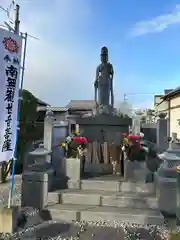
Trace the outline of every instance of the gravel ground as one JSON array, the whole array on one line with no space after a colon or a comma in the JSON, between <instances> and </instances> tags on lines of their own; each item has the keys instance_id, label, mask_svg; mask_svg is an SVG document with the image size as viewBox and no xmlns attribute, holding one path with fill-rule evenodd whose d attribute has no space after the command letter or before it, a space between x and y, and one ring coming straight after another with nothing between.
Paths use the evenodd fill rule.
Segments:
<instances>
[{"instance_id":1,"label":"gravel ground","mask_svg":"<svg viewBox=\"0 0 180 240\"><path fill-rule=\"evenodd\" d=\"M110 222L112 223L98 222L74 222L76 223L54 222L50 221L42 224L36 228L32 228L26 229L25 233L22 232L20 235L22 237L16 239L26 240L29 239L44 239L49 240L53 239L60 240L108 240L110 239L115 240L163 240L167 239L168 230L164 227L152 226L147 226L130 225L126 223ZM33 238L34 235L37 238Z\"/></svg>"}]
</instances>

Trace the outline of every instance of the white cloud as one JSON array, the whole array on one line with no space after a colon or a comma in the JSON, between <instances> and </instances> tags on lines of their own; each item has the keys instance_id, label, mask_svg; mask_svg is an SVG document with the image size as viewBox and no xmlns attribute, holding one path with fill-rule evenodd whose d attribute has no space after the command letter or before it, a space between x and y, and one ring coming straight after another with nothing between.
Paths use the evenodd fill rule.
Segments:
<instances>
[{"instance_id":1,"label":"white cloud","mask_svg":"<svg viewBox=\"0 0 180 240\"><path fill-rule=\"evenodd\" d=\"M67 104L72 99L93 99L93 83L95 72L95 68L98 61L98 55L88 48L79 34L83 32L83 29L87 27L92 18L92 13L88 0L56 0L50 1L38 0L20 0L15 3L19 3L21 8L21 31L26 32L40 39L40 41L28 37L28 43L25 74L24 87L43 100L55 106L62 106ZM5 19L5 14L0 12L0 23L3 23L3 19ZM2 0L4 1L3 6L8 7L8 0Z\"/></svg>"},{"instance_id":2,"label":"white cloud","mask_svg":"<svg viewBox=\"0 0 180 240\"><path fill-rule=\"evenodd\" d=\"M139 36L151 33L161 32L169 27L169 26L177 24L180 24L180 5L176 5L175 10L174 8L172 12L162 15L158 16L150 20L137 22L131 32L131 35L135 36Z\"/></svg>"}]
</instances>

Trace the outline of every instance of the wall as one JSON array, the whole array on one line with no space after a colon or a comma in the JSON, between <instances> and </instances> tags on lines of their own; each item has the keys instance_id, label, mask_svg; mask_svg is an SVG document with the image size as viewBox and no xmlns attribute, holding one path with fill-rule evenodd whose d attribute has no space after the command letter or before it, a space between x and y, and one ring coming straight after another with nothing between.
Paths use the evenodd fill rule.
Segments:
<instances>
[{"instance_id":1,"label":"wall","mask_svg":"<svg viewBox=\"0 0 180 240\"><path fill-rule=\"evenodd\" d=\"M66 120L67 112L54 112L54 121L56 122L65 121Z\"/></svg>"},{"instance_id":2,"label":"wall","mask_svg":"<svg viewBox=\"0 0 180 240\"><path fill-rule=\"evenodd\" d=\"M164 95L155 95L154 100L154 108L156 112L157 116L159 112L160 113L164 112L167 113L167 114L166 118L170 117L168 116L168 110L169 106L168 105L168 101L162 101L161 97Z\"/></svg>"},{"instance_id":3,"label":"wall","mask_svg":"<svg viewBox=\"0 0 180 240\"><path fill-rule=\"evenodd\" d=\"M177 133L178 138L180 138L180 127L178 121L179 123L178 119L180 119L180 95L175 96L177 97L171 99L170 102L170 136L172 133L173 132Z\"/></svg>"}]
</instances>

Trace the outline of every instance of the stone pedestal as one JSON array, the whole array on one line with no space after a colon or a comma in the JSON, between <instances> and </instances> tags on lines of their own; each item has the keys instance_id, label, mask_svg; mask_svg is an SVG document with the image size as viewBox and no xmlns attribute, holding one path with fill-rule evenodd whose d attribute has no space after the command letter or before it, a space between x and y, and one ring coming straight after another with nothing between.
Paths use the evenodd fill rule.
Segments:
<instances>
[{"instance_id":1,"label":"stone pedestal","mask_svg":"<svg viewBox=\"0 0 180 240\"><path fill-rule=\"evenodd\" d=\"M43 172L27 172L23 174L22 179L22 186L21 205L23 206L32 207L36 208L40 210L44 209L45 206L46 208L48 201L48 174Z\"/></svg>"},{"instance_id":2,"label":"stone pedestal","mask_svg":"<svg viewBox=\"0 0 180 240\"><path fill-rule=\"evenodd\" d=\"M17 222L19 214L19 210L17 206L16 206L9 208L5 207L1 207L0 210L0 233L7 234L11 235L11 234L16 232L17 230Z\"/></svg>"},{"instance_id":3,"label":"stone pedestal","mask_svg":"<svg viewBox=\"0 0 180 240\"><path fill-rule=\"evenodd\" d=\"M65 161L65 172L68 179L68 188L79 189L80 187L80 183L81 167L81 160L78 158L66 158Z\"/></svg>"},{"instance_id":4,"label":"stone pedestal","mask_svg":"<svg viewBox=\"0 0 180 240\"><path fill-rule=\"evenodd\" d=\"M125 160L124 163L124 177L126 181L140 182L144 182L145 183L147 169L146 168L146 164L145 162L141 162L135 161Z\"/></svg>"},{"instance_id":5,"label":"stone pedestal","mask_svg":"<svg viewBox=\"0 0 180 240\"><path fill-rule=\"evenodd\" d=\"M82 131L84 136L88 139L89 142L94 142L96 141L104 143L105 142L110 142L110 143L114 142L114 144L120 145L122 140L122 133L128 133L129 129L129 127L132 123L132 119L130 118L123 118L123 119L117 116L109 115L102 115L104 114L90 117L86 117L77 119L77 123L78 123L80 127L80 131Z\"/></svg>"}]
</instances>

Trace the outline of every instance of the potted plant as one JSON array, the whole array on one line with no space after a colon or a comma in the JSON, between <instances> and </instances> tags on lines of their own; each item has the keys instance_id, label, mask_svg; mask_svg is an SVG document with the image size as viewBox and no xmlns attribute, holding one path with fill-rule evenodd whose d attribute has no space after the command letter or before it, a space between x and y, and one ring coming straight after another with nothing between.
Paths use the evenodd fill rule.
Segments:
<instances>
[{"instance_id":1,"label":"potted plant","mask_svg":"<svg viewBox=\"0 0 180 240\"><path fill-rule=\"evenodd\" d=\"M145 158L146 154L145 150L141 147L140 140L141 139L137 136L132 136L130 135L123 138L123 145L122 150L124 153L124 160L125 158L124 167L125 168L124 175L126 180L137 181L145 180L145 170L144 172L145 166Z\"/></svg>"},{"instance_id":2,"label":"potted plant","mask_svg":"<svg viewBox=\"0 0 180 240\"><path fill-rule=\"evenodd\" d=\"M81 165L82 158L84 154L88 142L86 138L79 135L79 134L75 134L71 136L68 136L65 140L60 146L64 149L65 157L65 166L66 176L67 176L69 180L76 180L74 181L80 180L81 169L82 163Z\"/></svg>"}]
</instances>

